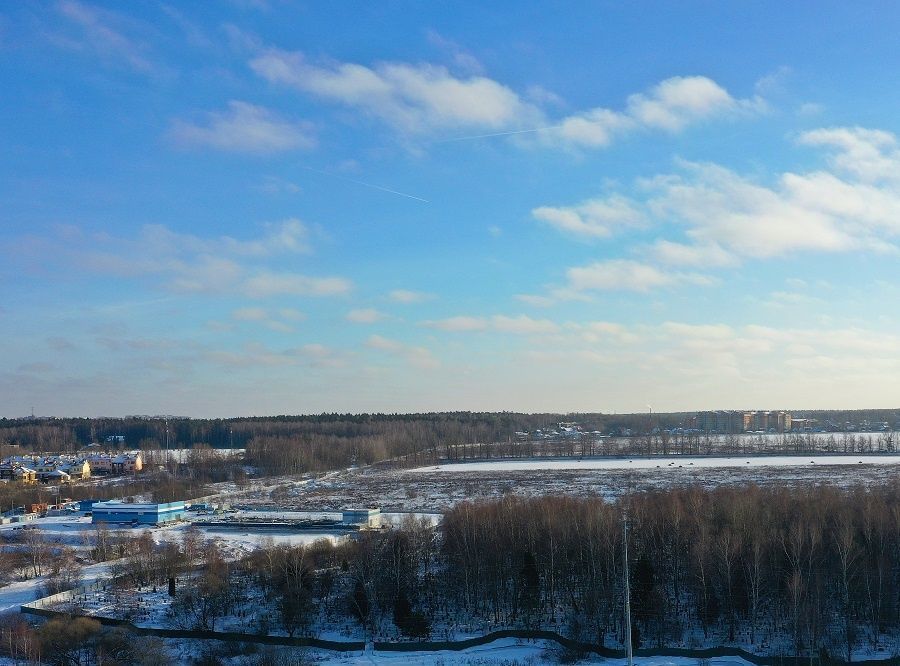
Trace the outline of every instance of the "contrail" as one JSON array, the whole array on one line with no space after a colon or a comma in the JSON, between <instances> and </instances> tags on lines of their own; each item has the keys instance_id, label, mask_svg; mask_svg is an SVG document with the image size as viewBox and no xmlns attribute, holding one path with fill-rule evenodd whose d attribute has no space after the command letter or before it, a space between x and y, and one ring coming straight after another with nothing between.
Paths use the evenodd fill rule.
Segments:
<instances>
[{"instance_id":1,"label":"contrail","mask_svg":"<svg viewBox=\"0 0 900 666\"><path fill-rule=\"evenodd\" d=\"M479 135L475 135L451 138L434 141L433 143L443 143L494 137L514 135L528 133L534 133L549 130L562 128L562 125L561 125L536 128L499 132Z\"/></svg>"},{"instance_id":2,"label":"contrail","mask_svg":"<svg viewBox=\"0 0 900 666\"><path fill-rule=\"evenodd\" d=\"M411 199L426 203L431 203L426 199L409 194L394 190L374 184L347 177L306 166L300 166L304 169L318 174L335 178L374 189Z\"/></svg>"}]
</instances>

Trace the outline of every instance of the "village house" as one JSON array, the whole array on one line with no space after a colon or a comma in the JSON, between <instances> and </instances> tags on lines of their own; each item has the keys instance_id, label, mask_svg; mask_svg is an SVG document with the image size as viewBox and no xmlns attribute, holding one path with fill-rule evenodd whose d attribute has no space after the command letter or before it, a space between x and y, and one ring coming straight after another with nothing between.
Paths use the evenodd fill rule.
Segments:
<instances>
[{"instance_id":1,"label":"village house","mask_svg":"<svg viewBox=\"0 0 900 666\"><path fill-rule=\"evenodd\" d=\"M47 483L64 483L89 479L94 474L109 475L136 474L143 470L143 459L140 451L115 455L107 453L95 453L85 456L66 454L43 456L32 455L28 456L21 455L9 457L0 463L0 479L33 482L37 480Z\"/></svg>"},{"instance_id":2,"label":"village house","mask_svg":"<svg viewBox=\"0 0 900 666\"><path fill-rule=\"evenodd\" d=\"M36 483L37 475L34 470L19 463L5 462L0 465L0 479L23 482L27 484Z\"/></svg>"}]
</instances>

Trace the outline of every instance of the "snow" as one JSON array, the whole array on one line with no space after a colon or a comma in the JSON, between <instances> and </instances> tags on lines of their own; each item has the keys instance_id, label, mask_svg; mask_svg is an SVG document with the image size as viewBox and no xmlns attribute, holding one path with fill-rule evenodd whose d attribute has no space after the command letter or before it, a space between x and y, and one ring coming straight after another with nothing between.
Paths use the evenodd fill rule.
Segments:
<instances>
[{"instance_id":1,"label":"snow","mask_svg":"<svg viewBox=\"0 0 900 666\"><path fill-rule=\"evenodd\" d=\"M515 664L534 665L560 662L552 655L560 649L556 643L545 641L527 641L516 639L502 639L486 645L459 651L388 652L371 650L342 654L317 650L310 650L305 652L315 663L324 666L375 664L402 664L406 666L427 666L435 664L454 666L501 664L511 666ZM697 666L697 658L673 657L636 657L633 662L637 666ZM576 663L584 665L626 666L626 659L606 659L596 655L587 655ZM749 662L733 656L709 659L710 666L752 666Z\"/></svg>"},{"instance_id":2,"label":"snow","mask_svg":"<svg viewBox=\"0 0 900 666\"><path fill-rule=\"evenodd\" d=\"M33 601L46 595L43 589L45 582L44 576L16 582L0 587L0 614L10 611L18 611L21 605ZM104 562L84 567L82 571L82 584L86 585L95 582L99 579L108 575L112 564L111 562Z\"/></svg>"},{"instance_id":3,"label":"snow","mask_svg":"<svg viewBox=\"0 0 900 666\"><path fill-rule=\"evenodd\" d=\"M839 455L790 456L761 456L717 457L672 455L664 457L636 458L574 458L510 459L449 463L412 469L408 473L457 473L511 471L582 470L632 470L694 467L702 468L755 467L801 467L813 465L823 466L868 464L873 465L900 465L900 454L890 455L871 455L867 454Z\"/></svg>"}]
</instances>

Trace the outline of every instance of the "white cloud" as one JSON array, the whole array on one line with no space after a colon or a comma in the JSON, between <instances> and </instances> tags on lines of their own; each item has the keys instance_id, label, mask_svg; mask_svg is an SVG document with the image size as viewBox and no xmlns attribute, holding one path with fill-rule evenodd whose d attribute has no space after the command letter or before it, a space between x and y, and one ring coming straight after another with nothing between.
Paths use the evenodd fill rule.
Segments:
<instances>
[{"instance_id":1,"label":"white cloud","mask_svg":"<svg viewBox=\"0 0 900 666\"><path fill-rule=\"evenodd\" d=\"M297 322L304 318L303 314L291 308L282 308L273 313L264 308L256 307L245 307L234 310L231 315L232 319L239 321L257 322L272 330L285 333L289 333L295 330L293 326L287 322Z\"/></svg>"},{"instance_id":2,"label":"white cloud","mask_svg":"<svg viewBox=\"0 0 900 666\"><path fill-rule=\"evenodd\" d=\"M264 322L264 325L271 330L282 333L291 333L295 332L294 327L289 324L285 322L272 319Z\"/></svg>"},{"instance_id":3,"label":"white cloud","mask_svg":"<svg viewBox=\"0 0 900 666\"><path fill-rule=\"evenodd\" d=\"M488 325L487 320L481 317L463 316L456 316L445 319L424 321L422 325L427 327L445 331L456 332L481 331L485 330Z\"/></svg>"},{"instance_id":4,"label":"white cloud","mask_svg":"<svg viewBox=\"0 0 900 666\"><path fill-rule=\"evenodd\" d=\"M429 320L422 322L423 326L444 331L455 332L494 331L494 332L527 335L535 335L555 333L560 330L559 324L546 319L536 319L523 315L513 317L502 315L495 315L490 317L457 316L439 320Z\"/></svg>"},{"instance_id":5,"label":"white cloud","mask_svg":"<svg viewBox=\"0 0 900 666\"><path fill-rule=\"evenodd\" d=\"M615 259L600 261L584 266L567 269L568 286L575 291L605 291L616 290L646 292L662 287L669 287L683 282L697 285L707 285L711 283L710 277L693 273L670 272L661 270L652 265L630 260Z\"/></svg>"},{"instance_id":6,"label":"white cloud","mask_svg":"<svg viewBox=\"0 0 900 666\"><path fill-rule=\"evenodd\" d=\"M708 340L712 339L716 340L729 339L733 338L735 334L733 329L729 326L722 324L701 324L699 325L676 322L664 322L662 328L669 334L677 338L684 339L698 338L702 340Z\"/></svg>"},{"instance_id":7,"label":"white cloud","mask_svg":"<svg viewBox=\"0 0 900 666\"><path fill-rule=\"evenodd\" d=\"M558 324L546 319L534 319L525 315L521 315L514 317L496 315L491 318L491 325L493 329L499 332L530 335L553 333L559 330Z\"/></svg>"},{"instance_id":8,"label":"white cloud","mask_svg":"<svg viewBox=\"0 0 900 666\"><path fill-rule=\"evenodd\" d=\"M283 221L264 225L264 234L258 238L243 240L228 236L204 238L195 235L176 232L162 225L146 225L141 228L137 239L133 241L117 240L110 237L104 237L99 240L111 240L129 251L148 257L159 255L165 257L179 255L187 256L192 254L240 257L263 257L283 253L310 253L309 234L307 226L301 221L295 218L290 218Z\"/></svg>"},{"instance_id":9,"label":"white cloud","mask_svg":"<svg viewBox=\"0 0 900 666\"><path fill-rule=\"evenodd\" d=\"M825 303L822 299L812 296L808 294L794 291L788 291L778 290L769 294L768 299L764 304L768 306L780 308L785 307L792 307Z\"/></svg>"},{"instance_id":10,"label":"white cloud","mask_svg":"<svg viewBox=\"0 0 900 666\"><path fill-rule=\"evenodd\" d=\"M232 318L241 321L262 321L268 318L268 313L265 309L256 307L247 307L234 310L232 313Z\"/></svg>"},{"instance_id":11,"label":"white cloud","mask_svg":"<svg viewBox=\"0 0 900 666\"><path fill-rule=\"evenodd\" d=\"M370 348L382 351L395 352L402 350L404 346L398 341L378 335L372 335L367 339L366 346Z\"/></svg>"},{"instance_id":12,"label":"white cloud","mask_svg":"<svg viewBox=\"0 0 900 666\"><path fill-rule=\"evenodd\" d=\"M261 298L280 295L311 296L326 296L343 295L352 290L352 281L342 277L314 277L291 272L279 272L263 271L249 277L241 285L241 290L250 297Z\"/></svg>"},{"instance_id":13,"label":"white cloud","mask_svg":"<svg viewBox=\"0 0 900 666\"><path fill-rule=\"evenodd\" d=\"M632 399L674 405L672 387L677 386L689 394L688 405L680 404L681 408L695 409L702 405L775 407L799 400L830 401L836 404L847 400L848 388L852 387L852 394L863 391L871 402L883 385L884 377L900 371L900 336L882 331L853 328L827 328L779 329L755 325L736 327L713 320L702 323L667 321L656 324L629 325L607 322L565 325L566 333L556 336L552 345L543 344L525 352L530 362L565 366L584 379L593 375L591 368L599 366L616 377L615 392L628 392ZM828 369L833 384L842 389L826 398L822 392L821 372Z\"/></svg>"},{"instance_id":14,"label":"white cloud","mask_svg":"<svg viewBox=\"0 0 900 666\"><path fill-rule=\"evenodd\" d=\"M582 338L588 342L595 343L612 340L622 343L634 343L640 338L626 326L619 323L604 321L594 321L583 324L568 324L566 328L572 328L581 331Z\"/></svg>"},{"instance_id":15,"label":"white cloud","mask_svg":"<svg viewBox=\"0 0 900 666\"><path fill-rule=\"evenodd\" d=\"M713 243L702 245L691 245L669 241L664 239L660 239L652 246L652 251L657 260L665 264L679 266L687 266L703 268L731 266L738 264L736 257L717 244Z\"/></svg>"},{"instance_id":16,"label":"white cloud","mask_svg":"<svg viewBox=\"0 0 900 666\"><path fill-rule=\"evenodd\" d=\"M799 138L799 143L807 145L834 149L829 161L837 170L846 172L865 182L875 182L883 180L898 181L900 177L897 166L900 161L900 150L898 150L896 136L889 132L858 127L836 127L818 129L803 133Z\"/></svg>"},{"instance_id":17,"label":"white cloud","mask_svg":"<svg viewBox=\"0 0 900 666\"><path fill-rule=\"evenodd\" d=\"M123 64L140 73L149 74L156 72L158 68L145 55L145 46L126 36L122 28L126 22L124 18L110 11L102 9L74 0L62 0L56 4L59 13L69 21L80 28L83 38L82 42L72 41L57 42L80 49L91 50L107 63L113 65Z\"/></svg>"},{"instance_id":18,"label":"white cloud","mask_svg":"<svg viewBox=\"0 0 900 666\"><path fill-rule=\"evenodd\" d=\"M432 300L436 296L426 292L403 289L397 289L389 292L388 297L391 301L402 304L416 304Z\"/></svg>"},{"instance_id":19,"label":"white cloud","mask_svg":"<svg viewBox=\"0 0 900 666\"><path fill-rule=\"evenodd\" d=\"M361 309L355 309L351 310L345 315L345 319L353 323L366 324L371 324L382 320L387 317L385 314L373 308L365 308Z\"/></svg>"},{"instance_id":20,"label":"white cloud","mask_svg":"<svg viewBox=\"0 0 900 666\"><path fill-rule=\"evenodd\" d=\"M568 269L566 283L543 294L518 296L519 300L538 306L550 305L587 291L624 290L644 292L680 284L710 284L712 277L694 272L680 272L667 267L709 269L738 266L742 260L781 257L800 252L839 252L862 251L898 254L895 242L900 235L900 152L895 135L886 132L856 128L832 128L808 132L799 137L802 144L826 148L832 171L822 170L805 173L782 172L771 184L764 184L716 164L678 161L682 172L638 180L636 189L643 194L643 199L630 199L618 194L568 207L538 207L533 212L534 216L565 232L597 238L611 233L615 224L642 224L668 230L680 225L688 242L659 238L648 249L652 261L615 258ZM647 247L638 247L642 257L649 256Z\"/></svg>"},{"instance_id":21,"label":"white cloud","mask_svg":"<svg viewBox=\"0 0 900 666\"><path fill-rule=\"evenodd\" d=\"M541 138L544 143L569 145L587 148L603 148L609 146L617 137L637 128L637 123L626 115L622 113L603 108L597 108L587 111L578 113L562 119L558 125L541 133Z\"/></svg>"},{"instance_id":22,"label":"white cloud","mask_svg":"<svg viewBox=\"0 0 900 666\"><path fill-rule=\"evenodd\" d=\"M281 318L291 321L301 321L305 319L306 315L302 312L292 308L282 308L277 311Z\"/></svg>"},{"instance_id":23,"label":"white cloud","mask_svg":"<svg viewBox=\"0 0 900 666\"><path fill-rule=\"evenodd\" d=\"M371 67L359 64L334 62L318 64L310 63L302 53L271 49L252 59L250 66L260 76L270 82L288 86L312 95L360 109L406 132L416 133L434 129L476 127L497 129L517 124L526 118L540 118L540 113L506 86L483 76L456 77L443 67L427 64L379 63Z\"/></svg>"},{"instance_id":24,"label":"white cloud","mask_svg":"<svg viewBox=\"0 0 900 666\"><path fill-rule=\"evenodd\" d=\"M168 135L180 145L206 147L229 152L267 154L296 149L309 149L315 146L312 125L306 122L290 121L267 109L241 101L231 100L226 111L208 113L204 123L194 123L183 120L173 120Z\"/></svg>"},{"instance_id":25,"label":"white cloud","mask_svg":"<svg viewBox=\"0 0 900 666\"><path fill-rule=\"evenodd\" d=\"M302 191L299 185L290 181L274 176L269 175L263 177L261 181L254 188L268 195L291 194L297 194Z\"/></svg>"},{"instance_id":26,"label":"white cloud","mask_svg":"<svg viewBox=\"0 0 900 666\"><path fill-rule=\"evenodd\" d=\"M661 82L646 93L641 93L630 96L628 100L627 115L644 127L676 132L681 130L690 123L715 115L732 112L742 109L759 111L763 109L761 99L737 100L713 80L702 76L690 76L688 77L672 77Z\"/></svg>"},{"instance_id":27,"label":"white cloud","mask_svg":"<svg viewBox=\"0 0 900 666\"><path fill-rule=\"evenodd\" d=\"M171 259L155 267L150 260L143 266L123 266L123 273L136 277L142 274L158 274L164 279L164 286L172 291L190 293L220 293L226 291L242 277L243 269L239 264L232 260L205 255L201 255L190 259ZM100 273L110 272L102 267L103 256L92 258L92 267ZM127 260L123 257L119 260L123 265Z\"/></svg>"},{"instance_id":28,"label":"white cloud","mask_svg":"<svg viewBox=\"0 0 900 666\"><path fill-rule=\"evenodd\" d=\"M456 42L444 36L432 29L426 32L429 43L450 57L455 68L461 71L476 74L480 74L484 71L481 64L475 56L463 48Z\"/></svg>"},{"instance_id":29,"label":"white cloud","mask_svg":"<svg viewBox=\"0 0 900 666\"><path fill-rule=\"evenodd\" d=\"M250 368L303 366L316 367L344 367L347 361L346 355L319 343L309 343L298 347L281 350L273 350L259 343L247 343L240 351L222 350L212 350L204 352L203 357L206 361L229 367L246 367Z\"/></svg>"},{"instance_id":30,"label":"white cloud","mask_svg":"<svg viewBox=\"0 0 900 666\"><path fill-rule=\"evenodd\" d=\"M574 206L564 207L541 206L532 210L533 217L569 234L585 237L609 237L616 228L639 225L643 219L641 211L628 199L619 195L613 195L604 199L590 199Z\"/></svg>"},{"instance_id":31,"label":"white cloud","mask_svg":"<svg viewBox=\"0 0 900 666\"><path fill-rule=\"evenodd\" d=\"M721 116L732 116L744 113L760 113L766 109L766 103L759 97L744 99L735 98L716 82L704 76L676 76L662 81L645 92L629 95L625 110L617 111L602 106L569 115L539 135L544 144L603 149L619 137L638 130L660 130L672 133L678 132L693 124Z\"/></svg>"},{"instance_id":32,"label":"white cloud","mask_svg":"<svg viewBox=\"0 0 900 666\"><path fill-rule=\"evenodd\" d=\"M800 104L796 111L796 115L803 117L810 117L818 115L824 112L825 108L822 104L810 102Z\"/></svg>"},{"instance_id":33,"label":"white cloud","mask_svg":"<svg viewBox=\"0 0 900 666\"><path fill-rule=\"evenodd\" d=\"M48 253L57 258L59 267L69 274L88 273L134 279L149 277L158 280L160 286L175 292L211 294L242 294L257 298L276 295L321 296L341 295L350 291L353 285L349 279L337 276L309 276L301 273L270 270L266 264L283 255L296 255L311 252L307 227L297 219L289 219L279 223L265 225L263 234L255 238L239 239L231 236L205 237L179 233L161 225L146 225L132 238L115 237L105 233L88 235L75 228L61 229L56 237L30 239L25 252L18 250L17 260L43 264Z\"/></svg>"},{"instance_id":34,"label":"white cloud","mask_svg":"<svg viewBox=\"0 0 900 666\"><path fill-rule=\"evenodd\" d=\"M894 236L900 231L900 190L886 186L876 188L868 184L842 180L832 174L815 172L803 175L784 173L774 187L764 186L720 166L709 164L686 164L687 174L657 179L654 194L648 205L651 214L659 221L676 221L685 225L689 236L701 246L718 245L735 255L758 258L773 257L800 250L835 252L863 249L874 250L890 249L882 237L885 231Z\"/></svg>"},{"instance_id":35,"label":"white cloud","mask_svg":"<svg viewBox=\"0 0 900 666\"><path fill-rule=\"evenodd\" d=\"M440 361L425 347L405 344L396 340L377 335L371 335L365 345L371 349L384 352L403 359L412 366L421 369L433 369L440 366Z\"/></svg>"},{"instance_id":36,"label":"white cloud","mask_svg":"<svg viewBox=\"0 0 900 666\"><path fill-rule=\"evenodd\" d=\"M461 69L471 73L461 76L454 75L444 67L425 63L382 62L371 65L335 61L311 62L302 52L267 49L252 59L249 65L257 74L269 82L289 87L310 95L358 109L406 133L415 134L439 130L469 130L487 132L451 139L458 140L509 135L519 137L534 136L537 144L556 147L604 148L623 135L639 130L680 131L690 125L720 116L762 112L767 106L761 98L738 99L710 78L702 76L676 76L662 81L644 92L629 95L622 111L598 106L555 119L538 105L561 106L562 100L538 86L532 86L525 97L505 85L481 74L479 63L437 34L432 32L432 41L444 49L449 47Z\"/></svg>"}]
</instances>

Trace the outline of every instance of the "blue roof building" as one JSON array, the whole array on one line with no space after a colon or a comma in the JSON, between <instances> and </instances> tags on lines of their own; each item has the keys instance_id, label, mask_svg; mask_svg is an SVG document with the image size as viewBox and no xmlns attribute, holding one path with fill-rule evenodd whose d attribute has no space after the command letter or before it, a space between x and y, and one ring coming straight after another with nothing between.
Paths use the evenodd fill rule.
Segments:
<instances>
[{"instance_id":1,"label":"blue roof building","mask_svg":"<svg viewBox=\"0 0 900 666\"><path fill-rule=\"evenodd\" d=\"M156 504L146 503L129 503L118 501L95 502L92 507L92 523L111 523L149 525L158 525L175 521L181 519L185 512L185 502L176 502Z\"/></svg>"}]
</instances>

